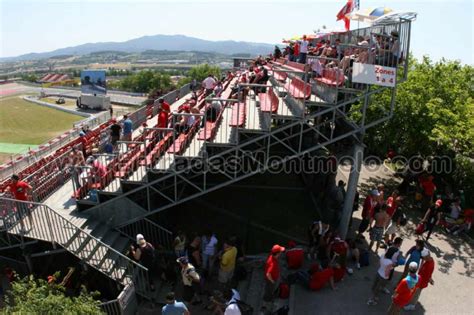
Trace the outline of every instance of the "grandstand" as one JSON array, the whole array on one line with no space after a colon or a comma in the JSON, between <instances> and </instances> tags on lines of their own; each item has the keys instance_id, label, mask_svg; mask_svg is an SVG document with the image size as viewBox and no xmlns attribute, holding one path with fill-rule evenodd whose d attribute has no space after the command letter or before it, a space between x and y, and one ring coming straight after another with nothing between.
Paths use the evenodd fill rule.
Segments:
<instances>
[{"instance_id":1,"label":"grandstand","mask_svg":"<svg viewBox=\"0 0 474 315\"><path fill-rule=\"evenodd\" d=\"M39 80L37 81L40 83L54 83L68 80L70 79L69 75L61 73L49 73L45 75Z\"/></svg>"},{"instance_id":2,"label":"grandstand","mask_svg":"<svg viewBox=\"0 0 474 315\"><path fill-rule=\"evenodd\" d=\"M119 141L116 153L108 154L93 151L107 141L111 120L101 123L83 138L75 137L46 157L30 163L19 175L33 187L33 200L24 204L33 212L34 228L26 234L22 233L14 215L18 202L6 196L0 199L0 210L4 214L0 226L5 248L12 248L40 240L54 247L58 245L126 290L132 290L143 299L161 302L159 292L151 292L147 286L148 270L125 255L137 232L144 234L149 242L170 252L174 233L181 227L190 225L190 207L223 208L225 204L242 203L250 210L232 215L239 221L221 222L221 231L245 230L245 238L259 242L261 248L253 247L257 252L269 247L263 238L259 240L250 224L239 226L238 222L250 222L251 211L257 212L263 203L268 203L278 211L279 205L267 200L260 202L257 187L265 186L275 195L297 188L292 186L300 174L287 174L280 168L302 157L326 158L328 150L338 155L349 146L353 149L355 164L359 163L364 131L391 118L398 84L407 80L408 67L403 57L409 55L411 20L400 20L337 34L328 34L326 38L332 42L339 38L346 57L366 51L370 55L373 47L360 45L360 38L368 40L397 31L401 53L396 58L387 51L369 58L368 64L387 67L387 58L393 58L389 66L397 71L393 84L362 83L353 74L357 62L345 69L337 65L325 67L319 76L310 71L313 60L329 65L332 57L308 55L307 65L280 58L237 60L235 69L225 77L223 95L209 99L200 91L195 105L189 84L162 97L171 104L170 127L185 116L193 115L195 120L186 133L177 133L171 128L157 128L158 105L143 107L129 115L133 123L132 141ZM106 172L97 178L86 167L81 174L82 185L78 188L66 159L73 146L80 147L88 156L92 155L106 167ZM304 183L298 184L317 200L317 193L336 183L334 171L324 172L303 172ZM265 68L271 77L264 84L242 83L242 76L248 65L255 63ZM390 103L376 115L366 115L371 96L386 91L391 94ZM214 121L206 121L206 110L212 101L221 102L222 108ZM358 175L355 171L349 179L347 199L353 198ZM110 313L124 307L118 299L103 309ZM261 233L271 233L279 228L269 222ZM196 209L192 213L210 220L204 212ZM246 186L252 188L242 192L228 188ZM189 115L184 109L188 106L198 111ZM7 178L0 187L3 191L10 183ZM278 233L279 240L290 238L284 233ZM323 159L328 166L333 159ZM43 80L51 80L55 77L44 76ZM348 223L343 218L341 227ZM288 184L275 187L283 182Z\"/></svg>"}]
</instances>

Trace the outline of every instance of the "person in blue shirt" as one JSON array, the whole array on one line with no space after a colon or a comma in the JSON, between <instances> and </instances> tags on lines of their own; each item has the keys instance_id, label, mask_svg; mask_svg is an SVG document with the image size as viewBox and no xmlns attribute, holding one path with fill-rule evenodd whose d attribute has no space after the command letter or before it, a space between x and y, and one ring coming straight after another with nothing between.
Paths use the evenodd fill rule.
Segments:
<instances>
[{"instance_id":1,"label":"person in blue shirt","mask_svg":"<svg viewBox=\"0 0 474 315\"><path fill-rule=\"evenodd\" d=\"M409 264L412 262L416 262L419 266L420 265L421 257L421 253L423 250L425 245L423 240L416 240L416 244L408 250L407 254L406 258L407 257L404 270L399 281L399 282L403 279L408 275Z\"/></svg>"},{"instance_id":2,"label":"person in blue shirt","mask_svg":"<svg viewBox=\"0 0 474 315\"><path fill-rule=\"evenodd\" d=\"M162 315L190 315L190 313L187 308L185 304L183 302L179 302L175 300L175 296L174 292L169 292L166 296L166 303L167 303L162 309Z\"/></svg>"},{"instance_id":3,"label":"person in blue shirt","mask_svg":"<svg viewBox=\"0 0 474 315\"><path fill-rule=\"evenodd\" d=\"M132 139L133 124L128 115L124 115L123 128L123 140L127 141L131 141Z\"/></svg>"}]
</instances>

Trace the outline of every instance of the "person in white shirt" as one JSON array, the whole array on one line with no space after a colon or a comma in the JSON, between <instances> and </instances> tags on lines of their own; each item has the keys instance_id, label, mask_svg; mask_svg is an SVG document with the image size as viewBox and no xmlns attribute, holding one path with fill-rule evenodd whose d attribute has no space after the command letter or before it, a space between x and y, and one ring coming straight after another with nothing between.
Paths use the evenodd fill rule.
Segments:
<instances>
[{"instance_id":1,"label":"person in white shirt","mask_svg":"<svg viewBox=\"0 0 474 315\"><path fill-rule=\"evenodd\" d=\"M224 294L224 298L229 301L226 304L226 309L225 307L224 315L241 315L241 312L238 306L237 301L240 301L240 295L238 291L234 289L230 289L232 290L227 290Z\"/></svg>"},{"instance_id":2,"label":"person in white shirt","mask_svg":"<svg viewBox=\"0 0 474 315\"><path fill-rule=\"evenodd\" d=\"M210 274L212 273L212 269L214 265L216 258L216 248L218 241L214 233L213 233L209 230L203 235L202 240L202 248L203 268Z\"/></svg>"},{"instance_id":3,"label":"person in white shirt","mask_svg":"<svg viewBox=\"0 0 474 315\"><path fill-rule=\"evenodd\" d=\"M300 41L299 42L300 46L299 63L305 64L306 62L306 58L308 51L308 47L309 43L307 40L307 39L306 35L303 35L303 39Z\"/></svg>"},{"instance_id":4,"label":"person in white shirt","mask_svg":"<svg viewBox=\"0 0 474 315\"><path fill-rule=\"evenodd\" d=\"M209 74L207 78L203 80L202 85L202 86L205 90L205 96L206 96L210 95L213 91L217 83L212 74Z\"/></svg>"}]
</instances>

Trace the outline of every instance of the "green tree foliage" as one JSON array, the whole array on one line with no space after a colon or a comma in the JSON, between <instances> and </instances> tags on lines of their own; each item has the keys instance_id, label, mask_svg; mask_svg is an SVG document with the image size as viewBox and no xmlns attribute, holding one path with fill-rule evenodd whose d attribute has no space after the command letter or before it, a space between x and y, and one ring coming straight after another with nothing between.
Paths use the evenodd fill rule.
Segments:
<instances>
[{"instance_id":1,"label":"green tree foliage","mask_svg":"<svg viewBox=\"0 0 474 315\"><path fill-rule=\"evenodd\" d=\"M21 76L22 80L23 80L31 82L36 82L38 80L38 76L34 74L24 74Z\"/></svg>"},{"instance_id":2,"label":"green tree foliage","mask_svg":"<svg viewBox=\"0 0 474 315\"><path fill-rule=\"evenodd\" d=\"M396 92L396 101L393 118L381 125L368 130L364 140L371 152L380 156L384 156L388 148L393 148L400 154L408 157L419 154L426 156L434 155L451 157L454 161L454 171L445 177L457 186L474 195L474 128L474 90L472 86L474 75L474 67L467 65L462 65L458 62L442 60L435 63L426 57L420 62L414 59L410 60L410 68L407 81L399 85ZM383 110L389 110L391 92L387 91L373 96L367 112L367 120L373 120ZM360 105L356 105L353 118L360 119Z\"/></svg>"},{"instance_id":3,"label":"green tree foliage","mask_svg":"<svg viewBox=\"0 0 474 315\"><path fill-rule=\"evenodd\" d=\"M48 284L44 279L36 279L32 276L16 280L12 283L12 291L6 297L6 306L4 310L6 314L103 314L99 306L100 302L94 299L92 295L87 293L84 289L78 297L67 297L65 294L65 288L61 285L52 283ZM58 272L55 276L59 276Z\"/></svg>"},{"instance_id":4,"label":"green tree foliage","mask_svg":"<svg viewBox=\"0 0 474 315\"><path fill-rule=\"evenodd\" d=\"M143 70L132 75L128 76L119 82L118 87L123 90L134 92L147 93L151 91L156 89L167 90L173 88L170 76L166 74L159 72L148 70Z\"/></svg>"},{"instance_id":5,"label":"green tree foliage","mask_svg":"<svg viewBox=\"0 0 474 315\"><path fill-rule=\"evenodd\" d=\"M441 60L435 64L426 57L420 62L411 59L410 69L407 81L398 86L394 114L393 118L377 128L369 129L365 141L374 152L383 155L389 146L396 149L398 153L406 155L420 154L425 155L455 153L470 155L474 154L474 99L472 85L472 79L474 75L474 67L466 65L462 66L459 62ZM390 91L372 97L372 101L367 111L368 119L373 118L382 109L387 110L390 103Z\"/></svg>"},{"instance_id":6,"label":"green tree foliage","mask_svg":"<svg viewBox=\"0 0 474 315\"><path fill-rule=\"evenodd\" d=\"M212 66L208 64L203 64L194 67L190 69L188 73L186 78L181 79L177 85L181 86L190 82L194 79L196 79L199 83L203 80L210 74L214 75L216 78L220 78L221 74L220 68L216 66Z\"/></svg>"}]
</instances>

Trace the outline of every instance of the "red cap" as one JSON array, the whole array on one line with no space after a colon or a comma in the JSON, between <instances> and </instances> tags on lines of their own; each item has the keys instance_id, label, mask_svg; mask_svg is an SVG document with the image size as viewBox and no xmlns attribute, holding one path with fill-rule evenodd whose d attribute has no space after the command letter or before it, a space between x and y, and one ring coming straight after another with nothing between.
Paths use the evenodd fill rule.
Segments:
<instances>
[{"instance_id":1,"label":"red cap","mask_svg":"<svg viewBox=\"0 0 474 315\"><path fill-rule=\"evenodd\" d=\"M184 105L182 108L182 110L186 112L190 112L190 106L188 105Z\"/></svg>"},{"instance_id":2,"label":"red cap","mask_svg":"<svg viewBox=\"0 0 474 315\"><path fill-rule=\"evenodd\" d=\"M439 207L441 207L443 203L444 202L440 199L438 199L437 201L436 199L435 205Z\"/></svg>"},{"instance_id":3,"label":"red cap","mask_svg":"<svg viewBox=\"0 0 474 315\"><path fill-rule=\"evenodd\" d=\"M280 245L277 244L273 246L271 252L273 254L280 253L285 251L285 247L280 246Z\"/></svg>"}]
</instances>

